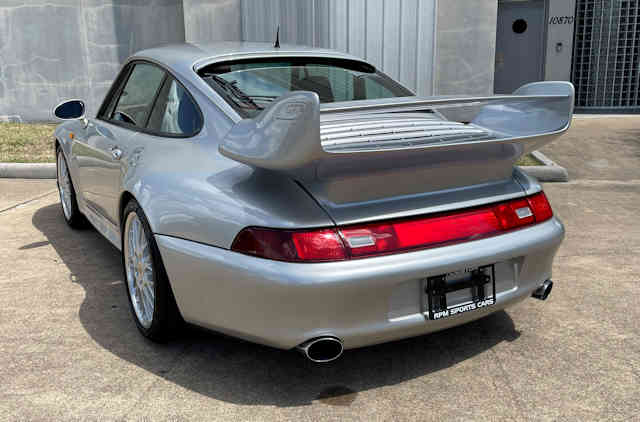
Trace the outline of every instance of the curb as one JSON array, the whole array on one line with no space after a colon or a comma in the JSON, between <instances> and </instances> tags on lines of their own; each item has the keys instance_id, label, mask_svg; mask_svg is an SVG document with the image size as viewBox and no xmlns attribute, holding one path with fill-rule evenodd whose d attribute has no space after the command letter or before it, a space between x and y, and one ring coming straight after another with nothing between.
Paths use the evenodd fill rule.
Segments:
<instances>
[{"instance_id":1,"label":"curb","mask_svg":"<svg viewBox=\"0 0 640 422\"><path fill-rule=\"evenodd\" d=\"M36 179L56 179L56 163L0 163L0 178L13 178Z\"/></svg>"},{"instance_id":2,"label":"curb","mask_svg":"<svg viewBox=\"0 0 640 422\"><path fill-rule=\"evenodd\" d=\"M541 152L537 151L534 151L530 154L544 165L540 166L519 166L519 168L527 174L536 178L542 182L568 182L569 179L567 170L563 167L554 162Z\"/></svg>"},{"instance_id":3,"label":"curb","mask_svg":"<svg viewBox=\"0 0 640 422\"><path fill-rule=\"evenodd\" d=\"M48 179L56 179L56 163L0 163L0 178ZM565 168L558 165L539 151L533 151L531 155L545 165L539 166L519 166L520 169L529 175L534 177L543 182L568 182L568 174Z\"/></svg>"}]
</instances>

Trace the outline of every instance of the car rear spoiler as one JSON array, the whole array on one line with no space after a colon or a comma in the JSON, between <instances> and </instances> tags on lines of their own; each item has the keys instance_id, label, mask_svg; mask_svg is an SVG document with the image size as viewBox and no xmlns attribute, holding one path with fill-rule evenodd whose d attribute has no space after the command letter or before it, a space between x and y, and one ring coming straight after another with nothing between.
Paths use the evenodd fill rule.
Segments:
<instances>
[{"instance_id":1,"label":"car rear spoiler","mask_svg":"<svg viewBox=\"0 0 640 422\"><path fill-rule=\"evenodd\" d=\"M229 158L254 167L288 173L301 180L317 179L346 169L351 173L365 172L409 162L414 166L429 162L428 155L434 152L458 154L462 157L494 152L499 145L509 149L513 162L521 155L540 148L568 129L572 119L574 99L574 86L568 82L537 82L522 86L511 95L499 95L484 97L433 97L429 98L409 97L324 104L320 104L316 93L298 90L287 94L272 103L254 118L241 120L229 132L219 145L219 151ZM405 118L416 113L432 116L429 124L420 123L421 133L411 132L411 137L393 129L366 131L376 119L396 115ZM471 122L456 122L443 118L453 109L470 108L477 109Z\"/></svg>"}]
</instances>

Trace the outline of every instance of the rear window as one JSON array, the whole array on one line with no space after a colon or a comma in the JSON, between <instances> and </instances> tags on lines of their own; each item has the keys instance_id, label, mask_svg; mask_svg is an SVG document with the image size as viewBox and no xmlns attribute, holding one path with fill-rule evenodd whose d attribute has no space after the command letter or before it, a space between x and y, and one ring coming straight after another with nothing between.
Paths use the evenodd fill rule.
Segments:
<instances>
[{"instance_id":1,"label":"rear window","mask_svg":"<svg viewBox=\"0 0 640 422\"><path fill-rule=\"evenodd\" d=\"M344 60L313 58L278 59L241 61L217 63L206 67L199 72L201 77L244 117L253 117L275 99L291 91L312 91L317 93L322 103L409 96L413 93L366 63L349 60Z\"/></svg>"}]
</instances>

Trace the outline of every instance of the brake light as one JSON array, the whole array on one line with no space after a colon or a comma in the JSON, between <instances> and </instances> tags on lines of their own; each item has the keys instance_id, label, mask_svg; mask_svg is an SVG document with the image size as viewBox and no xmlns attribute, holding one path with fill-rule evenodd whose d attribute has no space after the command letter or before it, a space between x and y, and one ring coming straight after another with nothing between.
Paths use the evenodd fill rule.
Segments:
<instances>
[{"instance_id":1,"label":"brake light","mask_svg":"<svg viewBox=\"0 0 640 422\"><path fill-rule=\"evenodd\" d=\"M357 225L331 229L297 231L256 228L247 228L240 232L233 243L231 250L270 259L297 262L319 262L334 261L434 247L475 240L499 234L507 231L545 221L552 217L553 213L544 193L540 192L527 198L518 199L468 210L449 212L431 216L387 222Z\"/></svg>"}]
</instances>

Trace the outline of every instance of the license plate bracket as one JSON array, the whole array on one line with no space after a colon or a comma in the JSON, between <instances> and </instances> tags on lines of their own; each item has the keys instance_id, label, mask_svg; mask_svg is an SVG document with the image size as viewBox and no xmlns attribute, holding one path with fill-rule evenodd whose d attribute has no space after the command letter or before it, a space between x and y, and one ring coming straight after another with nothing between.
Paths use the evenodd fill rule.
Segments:
<instances>
[{"instance_id":1,"label":"license plate bracket","mask_svg":"<svg viewBox=\"0 0 640 422\"><path fill-rule=\"evenodd\" d=\"M494 264L476 267L425 278L422 284L423 312L429 320L436 320L494 305L496 300L495 277L495 271Z\"/></svg>"}]
</instances>

